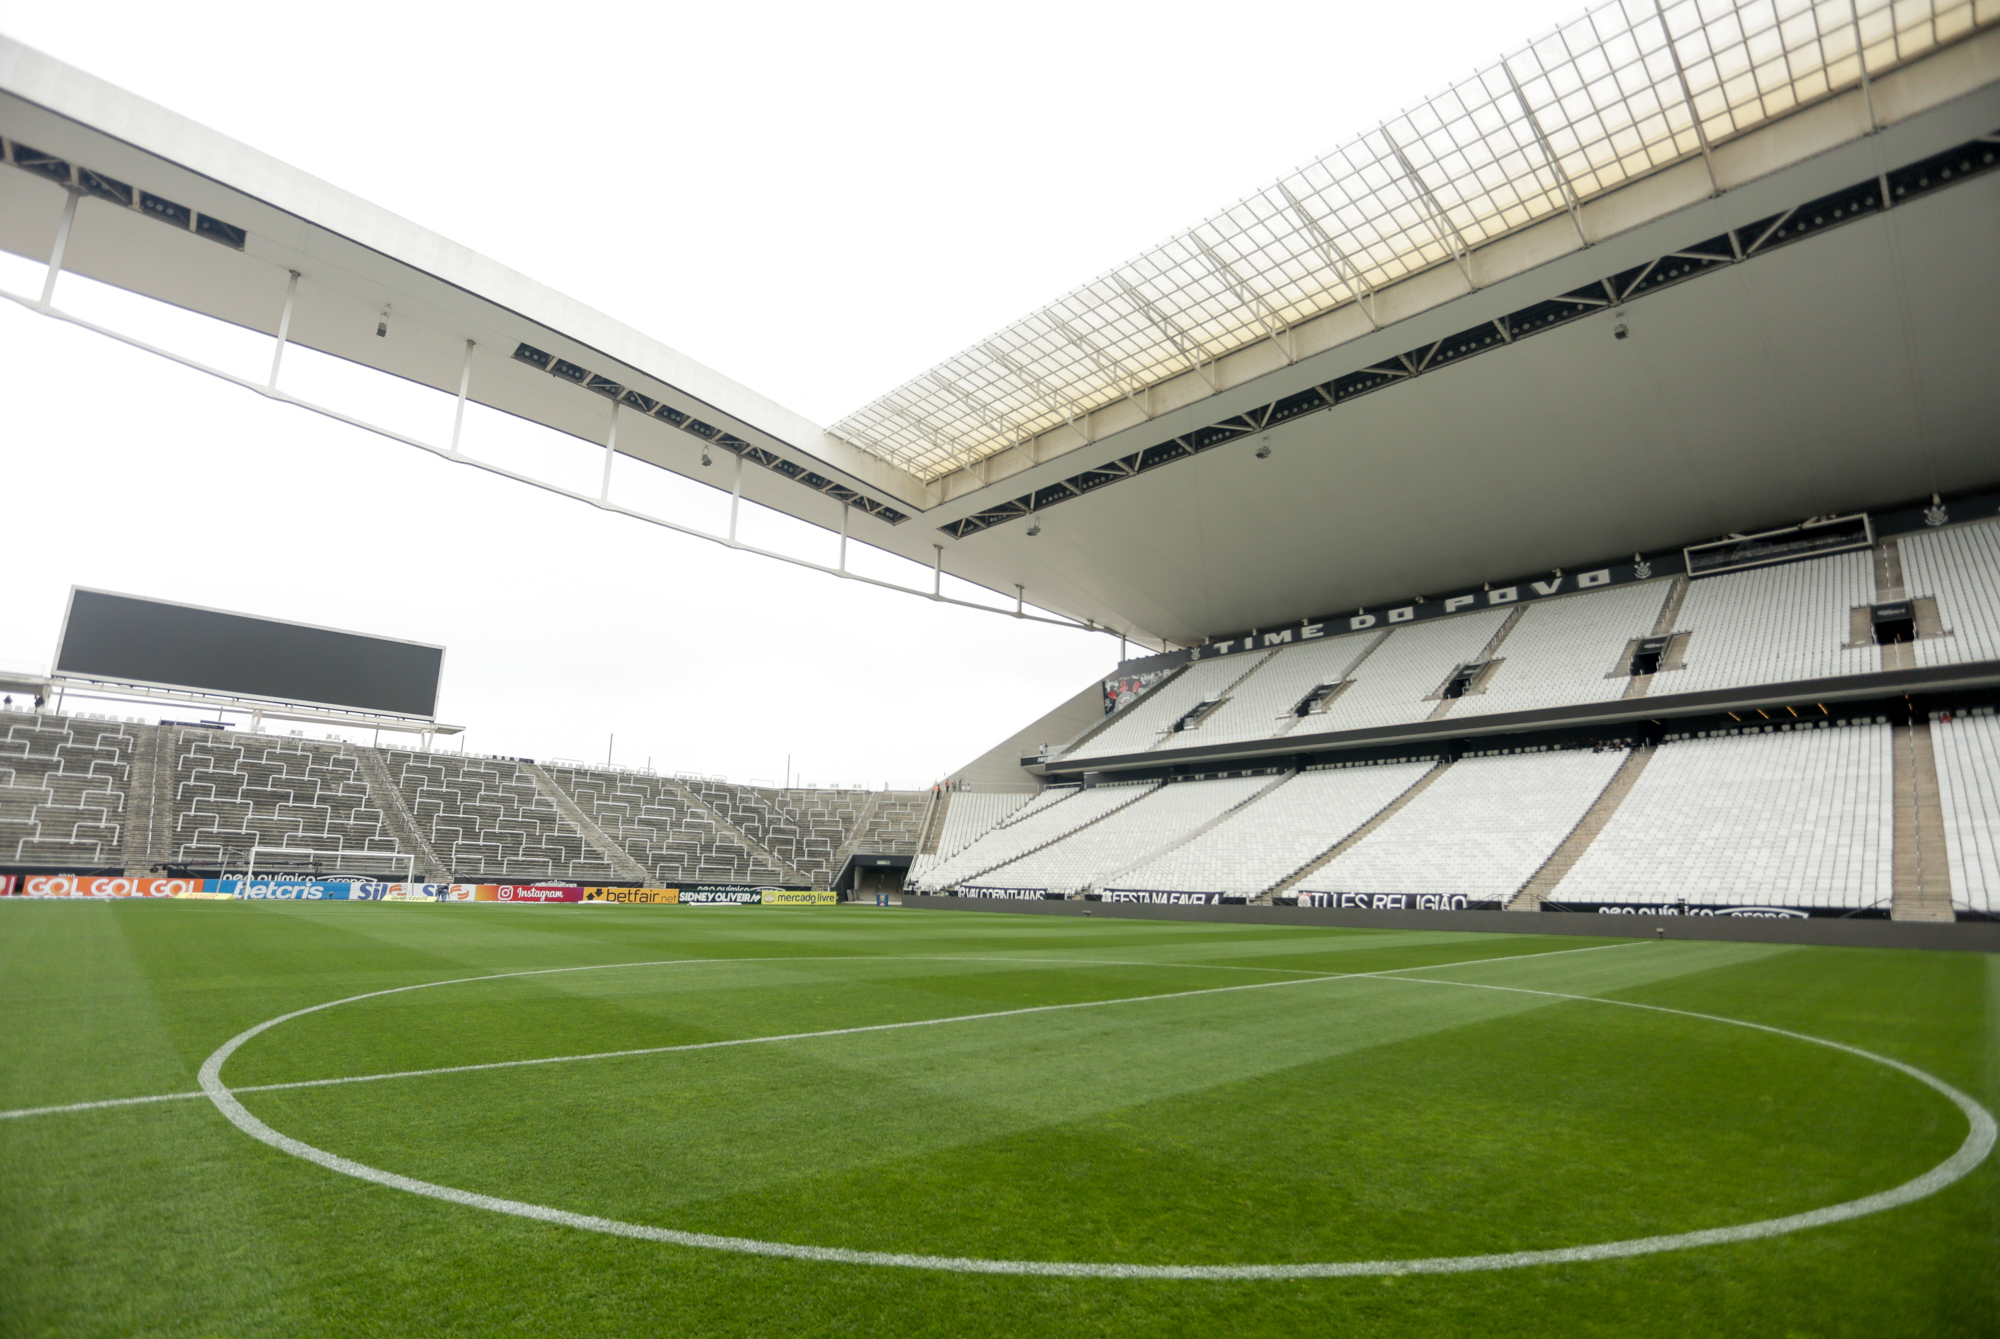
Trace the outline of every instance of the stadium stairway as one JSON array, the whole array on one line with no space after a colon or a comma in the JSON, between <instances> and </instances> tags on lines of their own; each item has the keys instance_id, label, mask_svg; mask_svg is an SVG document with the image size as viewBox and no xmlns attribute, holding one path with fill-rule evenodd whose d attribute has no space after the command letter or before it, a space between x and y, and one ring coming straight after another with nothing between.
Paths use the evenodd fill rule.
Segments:
<instances>
[{"instance_id":1,"label":"stadium stairway","mask_svg":"<svg viewBox=\"0 0 2000 1339\"><path fill-rule=\"evenodd\" d=\"M1386 823L1449 770L1453 764L1447 760L1437 764L1369 819L1321 854L1275 884L1251 901L1260 904L1268 904L1276 897L1297 886L1300 882L1355 846L1362 840Z\"/></svg>"},{"instance_id":2,"label":"stadium stairway","mask_svg":"<svg viewBox=\"0 0 2000 1339\"><path fill-rule=\"evenodd\" d=\"M932 790L923 820L916 852L918 856L936 855L939 845L949 804L954 792L943 790Z\"/></svg>"},{"instance_id":3,"label":"stadium stairway","mask_svg":"<svg viewBox=\"0 0 2000 1339\"><path fill-rule=\"evenodd\" d=\"M1672 579L1660 612L1649 635L1653 638L1671 636L1672 639L1661 655L1657 674L1633 676L1622 696L1628 700L1646 696L1659 674L1683 668L1690 635L1687 631L1676 632L1675 627L1691 583L1687 576L1679 576ZM1625 663L1628 668L1639 648L1636 641L1626 647Z\"/></svg>"},{"instance_id":4,"label":"stadium stairway","mask_svg":"<svg viewBox=\"0 0 2000 1339\"><path fill-rule=\"evenodd\" d=\"M1122 867L1101 877L1086 891L1097 892L1116 886L1116 880L1193 841L1222 823L1240 814L1297 776L1297 770L1288 770L1272 778L1270 782L1236 805L1216 815Z\"/></svg>"},{"instance_id":5,"label":"stadium stairway","mask_svg":"<svg viewBox=\"0 0 2000 1339\"><path fill-rule=\"evenodd\" d=\"M540 793L552 803L560 814L577 829L586 844L603 857L618 878L637 881L641 886L652 882L649 871L625 851L587 815L536 763L522 762L521 769L533 782Z\"/></svg>"},{"instance_id":6,"label":"stadium stairway","mask_svg":"<svg viewBox=\"0 0 2000 1339\"><path fill-rule=\"evenodd\" d=\"M1655 750L1649 747L1632 750L1591 806L1541 867L1506 905L1508 911L1537 911L1606 825L1654 755Z\"/></svg>"},{"instance_id":7,"label":"stadium stairway","mask_svg":"<svg viewBox=\"0 0 2000 1339\"><path fill-rule=\"evenodd\" d=\"M1891 917L1897 921L1954 921L1949 859L1930 722L1919 717L1912 723L1892 726L1894 821Z\"/></svg>"},{"instance_id":8,"label":"stadium stairway","mask_svg":"<svg viewBox=\"0 0 2000 1339\"><path fill-rule=\"evenodd\" d=\"M344 748L356 758L359 773L368 786L371 799L401 851L413 856L413 877L419 882L446 882L452 876L414 820L379 751L374 748L347 743Z\"/></svg>"},{"instance_id":9,"label":"stadium stairway","mask_svg":"<svg viewBox=\"0 0 2000 1339\"><path fill-rule=\"evenodd\" d=\"M717 809L707 803L695 789L675 780L662 778L664 786L679 796L692 812L708 816L718 834L736 843L778 871L777 881L811 885L815 882L787 861L750 836Z\"/></svg>"},{"instance_id":10,"label":"stadium stairway","mask_svg":"<svg viewBox=\"0 0 2000 1339\"><path fill-rule=\"evenodd\" d=\"M122 856L127 877L143 877L174 856L172 840L176 827L171 745L166 733L175 727L134 725L128 728L136 738L130 761Z\"/></svg>"}]
</instances>

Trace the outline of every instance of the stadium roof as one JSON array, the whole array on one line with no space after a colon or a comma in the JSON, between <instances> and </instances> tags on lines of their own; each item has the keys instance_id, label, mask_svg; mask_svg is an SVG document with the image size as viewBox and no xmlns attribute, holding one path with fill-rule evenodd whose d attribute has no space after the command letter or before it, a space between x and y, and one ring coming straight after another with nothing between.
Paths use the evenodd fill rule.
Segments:
<instances>
[{"instance_id":1,"label":"stadium roof","mask_svg":"<svg viewBox=\"0 0 2000 1339\"><path fill-rule=\"evenodd\" d=\"M1183 373L1202 372L1230 352L1269 339L1288 363L1300 355L1291 333L1302 323L1346 304L1359 304L1373 325L1379 291L1434 265L1468 266L1471 251L1720 144L1860 80L1862 47L1876 76L1969 31L1976 19L1971 3L1863 4L1729 4L1612 0L1050 303L845 417L831 433L930 482Z\"/></svg>"},{"instance_id":2,"label":"stadium roof","mask_svg":"<svg viewBox=\"0 0 2000 1339\"><path fill-rule=\"evenodd\" d=\"M610 489L613 452L722 489L997 592L996 604L1172 644L1790 521L1993 484L2000 383L1986 366L2000 339L2000 173L1989 172L2000 122L2000 11L1937 0L1655 6L1648 0L1603 7L962 354L828 431L624 325L375 206L57 61L0 38L0 248L535 421L606 448L605 489L577 491L366 422L339 405L305 405L449 459L745 550L737 536L634 510ZM34 310L91 327L46 291L9 296ZM202 367L256 392L301 405L279 382Z\"/></svg>"}]
</instances>

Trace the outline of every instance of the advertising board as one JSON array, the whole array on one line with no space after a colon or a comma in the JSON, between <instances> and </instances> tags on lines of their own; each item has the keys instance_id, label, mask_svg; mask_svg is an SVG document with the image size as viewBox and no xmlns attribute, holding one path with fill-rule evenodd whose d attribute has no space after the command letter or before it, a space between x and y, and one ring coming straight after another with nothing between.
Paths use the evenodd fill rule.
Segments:
<instances>
[{"instance_id":1,"label":"advertising board","mask_svg":"<svg viewBox=\"0 0 2000 1339\"><path fill-rule=\"evenodd\" d=\"M545 904L579 902L583 900L584 888L577 885L490 885L482 884L478 886L474 901L519 904Z\"/></svg>"},{"instance_id":2,"label":"advertising board","mask_svg":"<svg viewBox=\"0 0 2000 1339\"><path fill-rule=\"evenodd\" d=\"M763 889L761 905L770 906L816 906L835 905L839 896L831 890L791 890Z\"/></svg>"},{"instance_id":3,"label":"advertising board","mask_svg":"<svg viewBox=\"0 0 2000 1339\"><path fill-rule=\"evenodd\" d=\"M680 899L680 889L672 888L589 887L584 890L583 905L648 905L677 904Z\"/></svg>"},{"instance_id":4,"label":"advertising board","mask_svg":"<svg viewBox=\"0 0 2000 1339\"><path fill-rule=\"evenodd\" d=\"M1298 906L1345 909L1400 911L1436 911L1499 910L1503 905L1500 901L1471 899L1461 894L1376 894L1345 892L1302 892L1297 895Z\"/></svg>"}]
</instances>

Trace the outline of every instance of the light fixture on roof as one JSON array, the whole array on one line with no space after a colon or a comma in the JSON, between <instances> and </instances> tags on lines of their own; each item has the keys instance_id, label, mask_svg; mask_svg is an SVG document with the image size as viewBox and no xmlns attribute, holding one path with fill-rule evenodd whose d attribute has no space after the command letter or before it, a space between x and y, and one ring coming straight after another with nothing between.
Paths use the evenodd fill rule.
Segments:
<instances>
[{"instance_id":1,"label":"light fixture on roof","mask_svg":"<svg viewBox=\"0 0 2000 1339\"><path fill-rule=\"evenodd\" d=\"M385 304L378 318L378 326L376 332L377 337L386 337L388 321L391 309L390 304Z\"/></svg>"},{"instance_id":2,"label":"light fixture on roof","mask_svg":"<svg viewBox=\"0 0 2000 1339\"><path fill-rule=\"evenodd\" d=\"M1257 459L1268 459L1272 453L1269 436L1265 433L1258 448L1254 454Z\"/></svg>"},{"instance_id":3,"label":"light fixture on roof","mask_svg":"<svg viewBox=\"0 0 2000 1339\"><path fill-rule=\"evenodd\" d=\"M713 463L712 458L706 446L704 446L701 453L700 464L705 467L711 466Z\"/></svg>"},{"instance_id":4,"label":"light fixture on roof","mask_svg":"<svg viewBox=\"0 0 2000 1339\"><path fill-rule=\"evenodd\" d=\"M1029 537L1033 537L1038 536L1041 532L1041 527L1038 520L1032 522L1025 533Z\"/></svg>"}]
</instances>

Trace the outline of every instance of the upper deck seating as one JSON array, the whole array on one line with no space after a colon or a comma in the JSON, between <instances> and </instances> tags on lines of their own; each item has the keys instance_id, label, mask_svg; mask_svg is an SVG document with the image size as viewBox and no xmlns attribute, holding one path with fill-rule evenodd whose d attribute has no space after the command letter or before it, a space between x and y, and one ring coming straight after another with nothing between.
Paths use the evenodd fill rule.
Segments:
<instances>
[{"instance_id":1,"label":"upper deck seating","mask_svg":"<svg viewBox=\"0 0 2000 1339\"><path fill-rule=\"evenodd\" d=\"M1860 551L1697 579L1691 583L1678 623L1691 633L1684 671L1666 671L1653 685L1653 694L1683 693L1880 671L1880 648L1872 644L1848 648L1851 609L1875 603L1872 554Z\"/></svg>"},{"instance_id":2,"label":"upper deck seating","mask_svg":"<svg viewBox=\"0 0 2000 1339\"><path fill-rule=\"evenodd\" d=\"M1287 737L1301 738L1324 732L1353 730L1422 720L1439 707L1439 693L1456 668L1476 659L1513 609L1508 605L1393 628L1386 641L1355 669L1353 685L1333 700L1325 712L1306 717Z\"/></svg>"},{"instance_id":3,"label":"upper deck seating","mask_svg":"<svg viewBox=\"0 0 2000 1339\"><path fill-rule=\"evenodd\" d=\"M1342 682L1354 665L1385 634L1375 629L1307 642L1282 650L1235 688L1227 702L1202 719L1197 731L1182 742L1204 745L1270 738L1291 725L1293 708L1317 687ZM1255 657L1238 656L1238 666L1247 666Z\"/></svg>"},{"instance_id":4,"label":"upper deck seating","mask_svg":"<svg viewBox=\"0 0 2000 1339\"><path fill-rule=\"evenodd\" d=\"M1940 620L1951 636L1921 639L1916 643L1917 663L1927 666L2000 659L2000 521L1988 521L1903 537L1898 542L1906 592L1911 598L1935 597Z\"/></svg>"},{"instance_id":5,"label":"upper deck seating","mask_svg":"<svg viewBox=\"0 0 2000 1339\"><path fill-rule=\"evenodd\" d=\"M1605 701L1621 697L1632 682L1624 652L1632 639L1648 637L1671 582L1662 579L1539 601L1528 605L1497 651L1498 663L1483 687L1458 699L1450 714L1460 717Z\"/></svg>"}]
</instances>

